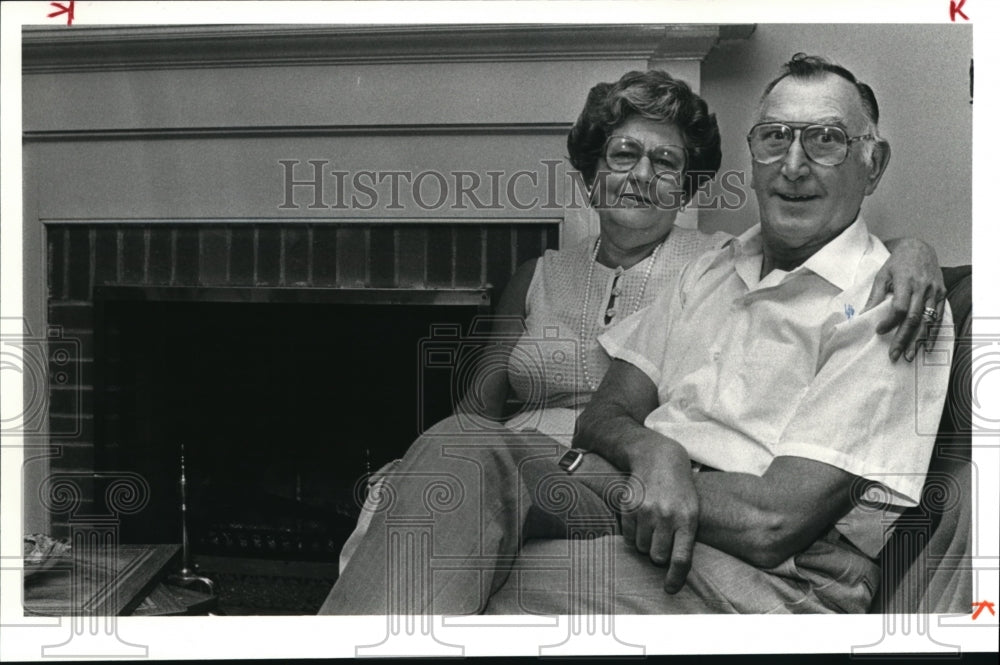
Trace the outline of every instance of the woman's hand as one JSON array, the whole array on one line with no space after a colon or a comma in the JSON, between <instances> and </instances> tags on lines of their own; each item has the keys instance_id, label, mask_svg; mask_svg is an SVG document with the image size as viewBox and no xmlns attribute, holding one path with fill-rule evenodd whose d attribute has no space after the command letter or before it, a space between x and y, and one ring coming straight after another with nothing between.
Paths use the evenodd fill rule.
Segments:
<instances>
[{"instance_id":1,"label":"woman's hand","mask_svg":"<svg viewBox=\"0 0 1000 665\"><path fill-rule=\"evenodd\" d=\"M922 342L932 348L940 329L936 324L944 315L946 292L942 275L935 252L930 246L920 240L904 238L884 242L891 255L876 276L874 285L864 310L877 306L888 294L892 292L892 304L889 315L879 323L876 330L879 335L897 329L890 347L890 358L894 363L902 354L908 362L915 357L917 345ZM933 309L937 314L937 319L932 321L924 315L925 308Z\"/></svg>"},{"instance_id":2,"label":"woman's hand","mask_svg":"<svg viewBox=\"0 0 1000 665\"><path fill-rule=\"evenodd\" d=\"M699 500L694 484L689 457L682 447L672 441L668 443L658 442L653 446L641 464L634 465L629 481L634 487L635 503L621 512L621 525L624 538L641 552L646 553L655 564L667 567L664 588L668 593L675 593L682 587L691 566L699 515Z\"/></svg>"}]
</instances>

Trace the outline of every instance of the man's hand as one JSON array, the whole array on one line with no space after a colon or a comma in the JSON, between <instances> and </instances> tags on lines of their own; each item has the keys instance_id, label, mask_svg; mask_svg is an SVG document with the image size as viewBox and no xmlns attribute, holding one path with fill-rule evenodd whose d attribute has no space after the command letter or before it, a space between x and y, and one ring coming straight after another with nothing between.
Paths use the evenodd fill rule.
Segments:
<instances>
[{"instance_id":1,"label":"man's hand","mask_svg":"<svg viewBox=\"0 0 1000 665\"><path fill-rule=\"evenodd\" d=\"M654 442L644 455L643 463L635 466L629 481L634 485L638 505L621 513L622 532L626 541L634 545L638 551L648 554L653 563L667 566L664 588L669 593L676 593L683 585L691 566L696 533L698 528L699 500L694 484L688 456L682 447L673 442Z\"/></svg>"},{"instance_id":2,"label":"man's hand","mask_svg":"<svg viewBox=\"0 0 1000 665\"><path fill-rule=\"evenodd\" d=\"M917 345L922 342L932 349L940 327L923 315L925 308L934 309L939 321L944 313L946 292L942 275L934 250L927 244L915 239L898 239L884 242L892 254L877 274L870 296L865 306L865 311L878 305L888 294L892 292L892 305L889 315L878 324L876 331L880 335L897 329L890 347L890 359L894 362L902 355L910 362L915 357Z\"/></svg>"},{"instance_id":3,"label":"man's hand","mask_svg":"<svg viewBox=\"0 0 1000 665\"><path fill-rule=\"evenodd\" d=\"M648 553L654 563L667 566L665 589L672 593L682 588L690 568L699 516L699 503L687 453L679 443L643 426L644 419L658 404L656 387L645 373L627 362L616 359L612 363L600 387L577 422L574 446L598 453L614 468L628 473L635 500L620 508L623 536L641 552Z\"/></svg>"}]
</instances>

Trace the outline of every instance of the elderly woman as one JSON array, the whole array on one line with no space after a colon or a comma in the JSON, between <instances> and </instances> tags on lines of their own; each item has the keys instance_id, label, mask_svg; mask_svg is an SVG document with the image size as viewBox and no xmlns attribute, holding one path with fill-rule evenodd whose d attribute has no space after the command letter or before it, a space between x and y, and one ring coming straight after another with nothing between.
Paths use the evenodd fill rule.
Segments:
<instances>
[{"instance_id":1,"label":"elderly woman","mask_svg":"<svg viewBox=\"0 0 1000 665\"><path fill-rule=\"evenodd\" d=\"M720 138L716 121L704 101L684 83L661 71L628 72L616 82L594 85L567 141L571 164L582 173L600 222L600 233L572 248L552 251L517 268L497 306L497 350L484 365L473 390L458 407L459 414L437 425L432 431L501 427L513 430L535 430L569 446L576 419L597 388L611 360L597 342L597 336L650 304L657 294L671 287L687 262L730 238L724 234L709 235L674 226L675 218L714 175L721 161ZM880 333L899 327L890 352L894 361L903 353L912 360L915 345L928 331L919 314L928 305L943 313L945 290L933 251L921 242L906 240L887 243L894 254L884 267L867 303L872 306L893 290L893 316L882 323ZM342 570L365 532L373 507L368 504L340 559ZM512 418L505 408L511 397L523 404ZM558 343L546 348L545 341L556 328ZM577 356L569 359L567 349Z\"/></svg>"}]
</instances>

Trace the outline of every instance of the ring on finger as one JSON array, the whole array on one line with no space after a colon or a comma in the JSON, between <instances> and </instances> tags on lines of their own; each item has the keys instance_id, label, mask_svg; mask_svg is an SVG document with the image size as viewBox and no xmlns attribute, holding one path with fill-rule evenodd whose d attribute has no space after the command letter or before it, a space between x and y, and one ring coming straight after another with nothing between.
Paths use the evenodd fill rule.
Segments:
<instances>
[{"instance_id":1,"label":"ring on finger","mask_svg":"<svg viewBox=\"0 0 1000 665\"><path fill-rule=\"evenodd\" d=\"M935 308L929 307L925 307L922 316L923 320L933 323L937 323L940 317Z\"/></svg>"}]
</instances>

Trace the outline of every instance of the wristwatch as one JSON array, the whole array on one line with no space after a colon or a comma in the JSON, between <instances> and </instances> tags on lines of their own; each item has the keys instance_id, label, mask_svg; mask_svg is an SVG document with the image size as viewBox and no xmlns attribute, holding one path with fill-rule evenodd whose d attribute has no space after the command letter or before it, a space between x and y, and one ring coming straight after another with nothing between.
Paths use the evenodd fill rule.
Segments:
<instances>
[{"instance_id":1,"label":"wristwatch","mask_svg":"<svg viewBox=\"0 0 1000 665\"><path fill-rule=\"evenodd\" d=\"M576 448L572 448L565 452L557 464L568 474L574 473L581 464L586 451Z\"/></svg>"}]
</instances>

